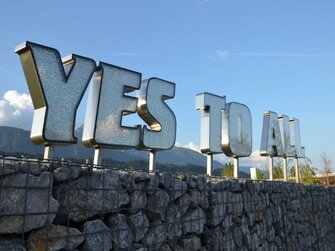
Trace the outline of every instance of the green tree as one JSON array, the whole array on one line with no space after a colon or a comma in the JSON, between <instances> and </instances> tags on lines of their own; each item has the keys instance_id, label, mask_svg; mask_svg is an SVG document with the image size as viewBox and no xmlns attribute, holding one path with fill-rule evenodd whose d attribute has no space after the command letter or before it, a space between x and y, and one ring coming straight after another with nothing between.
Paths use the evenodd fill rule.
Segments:
<instances>
[{"instance_id":1,"label":"green tree","mask_svg":"<svg viewBox=\"0 0 335 251\"><path fill-rule=\"evenodd\" d=\"M299 164L300 183L311 184L322 184L322 183L316 176L316 168L315 168L311 166L311 162L307 157L304 164ZM295 167L291 167L289 170L290 175L291 179L290 178L291 181L295 180Z\"/></svg>"},{"instance_id":2,"label":"green tree","mask_svg":"<svg viewBox=\"0 0 335 251\"><path fill-rule=\"evenodd\" d=\"M234 175L234 165L232 163L228 162L227 163L226 162L222 171L222 174L220 175L228 177L233 177Z\"/></svg>"},{"instance_id":3,"label":"green tree","mask_svg":"<svg viewBox=\"0 0 335 251\"><path fill-rule=\"evenodd\" d=\"M264 179L264 175L257 167L256 172L256 179L259 180Z\"/></svg>"},{"instance_id":4,"label":"green tree","mask_svg":"<svg viewBox=\"0 0 335 251\"><path fill-rule=\"evenodd\" d=\"M274 166L273 171L273 178L276 179L282 179L284 178L283 171L282 167L281 166L282 163L279 161L277 161Z\"/></svg>"}]
</instances>

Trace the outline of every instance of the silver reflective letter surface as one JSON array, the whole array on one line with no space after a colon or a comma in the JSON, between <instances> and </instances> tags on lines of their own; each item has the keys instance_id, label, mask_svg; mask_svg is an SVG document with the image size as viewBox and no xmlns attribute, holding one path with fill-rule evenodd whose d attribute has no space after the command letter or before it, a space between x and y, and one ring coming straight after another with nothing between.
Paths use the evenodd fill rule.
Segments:
<instances>
[{"instance_id":1,"label":"silver reflective letter surface","mask_svg":"<svg viewBox=\"0 0 335 251\"><path fill-rule=\"evenodd\" d=\"M29 42L25 43L17 47L15 52L19 54L35 110L34 113L31 135L32 141L37 144L67 144L76 143L77 140L74 135L75 119L77 109L93 73L96 67L95 61L91 59L76 55L72 55L62 60L58 51L55 49Z\"/></svg>"},{"instance_id":2,"label":"silver reflective letter surface","mask_svg":"<svg viewBox=\"0 0 335 251\"><path fill-rule=\"evenodd\" d=\"M300 158L305 158L305 147L303 147L301 146L300 127L299 119L293 118L289 120L291 132L292 142L295 148L295 156L293 157Z\"/></svg>"},{"instance_id":3,"label":"silver reflective letter surface","mask_svg":"<svg viewBox=\"0 0 335 251\"><path fill-rule=\"evenodd\" d=\"M223 113L222 122L222 147L225 154L230 157L247 157L251 155L252 149L252 123L251 114L249 108L245 105L234 102L226 104L226 108Z\"/></svg>"},{"instance_id":4,"label":"silver reflective letter surface","mask_svg":"<svg viewBox=\"0 0 335 251\"><path fill-rule=\"evenodd\" d=\"M122 116L136 112L137 108L137 98L125 95L125 92L130 92L139 89L141 81L141 73L135 72L130 70L105 63L100 62L97 72L93 78L91 85L88 101L84 127L83 142L86 146L93 147L116 148L134 148L139 146L140 142L141 126L137 125L133 127L127 127L122 125Z\"/></svg>"},{"instance_id":5,"label":"silver reflective letter surface","mask_svg":"<svg viewBox=\"0 0 335 251\"><path fill-rule=\"evenodd\" d=\"M281 115L278 117L281 134L282 141L283 145L284 157L294 157L295 155L295 147L291 139L290 126L290 124L288 116L284 115Z\"/></svg>"},{"instance_id":6,"label":"silver reflective letter surface","mask_svg":"<svg viewBox=\"0 0 335 251\"><path fill-rule=\"evenodd\" d=\"M150 129L148 129L144 124L143 128L142 143L141 148L146 149L150 149L165 150L170 149L174 146L176 137L176 119L174 113L164 101L165 100L173 98L175 95L175 84L158 78L150 78L150 79L142 81L141 88L139 92L137 111L140 117L149 125Z\"/></svg>"},{"instance_id":7,"label":"silver reflective letter surface","mask_svg":"<svg viewBox=\"0 0 335 251\"><path fill-rule=\"evenodd\" d=\"M223 97L208 93L203 93L196 96L196 109L201 111L201 124L200 129L201 133L200 142L200 149L202 153L222 153L221 142L222 115L222 112L225 108L225 95Z\"/></svg>"},{"instance_id":8,"label":"silver reflective letter surface","mask_svg":"<svg viewBox=\"0 0 335 251\"><path fill-rule=\"evenodd\" d=\"M284 155L283 147L282 143L280 130L279 125L278 117L277 113L269 111L264 113L263 122L262 136L261 143L260 153L262 156L266 156L283 157Z\"/></svg>"}]
</instances>

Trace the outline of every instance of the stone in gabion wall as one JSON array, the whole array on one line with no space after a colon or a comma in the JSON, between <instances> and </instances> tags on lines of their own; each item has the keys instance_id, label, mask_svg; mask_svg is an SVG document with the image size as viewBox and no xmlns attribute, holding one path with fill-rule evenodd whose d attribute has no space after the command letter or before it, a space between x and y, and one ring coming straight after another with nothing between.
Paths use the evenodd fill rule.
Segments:
<instances>
[{"instance_id":1,"label":"stone in gabion wall","mask_svg":"<svg viewBox=\"0 0 335 251\"><path fill-rule=\"evenodd\" d=\"M200 176L175 175L132 171L121 171L106 169L95 169L77 166L46 166L36 163L30 165L4 162L0 183L0 250L160 250L331 250L335 245L335 189L318 186L307 186L299 184L275 182L242 180L230 180Z\"/></svg>"},{"instance_id":2,"label":"stone in gabion wall","mask_svg":"<svg viewBox=\"0 0 335 251\"><path fill-rule=\"evenodd\" d=\"M8 215L5 217L0 217L0 234L16 233L17 234L30 231L30 230L42 227L48 222L52 222L56 215L59 205L58 201L53 198L51 194L52 190L52 177L49 172L44 172L39 176L35 176L25 173L19 173L5 176L1 179L0 208L0 215ZM25 217L21 216L24 214L28 215Z\"/></svg>"}]
</instances>

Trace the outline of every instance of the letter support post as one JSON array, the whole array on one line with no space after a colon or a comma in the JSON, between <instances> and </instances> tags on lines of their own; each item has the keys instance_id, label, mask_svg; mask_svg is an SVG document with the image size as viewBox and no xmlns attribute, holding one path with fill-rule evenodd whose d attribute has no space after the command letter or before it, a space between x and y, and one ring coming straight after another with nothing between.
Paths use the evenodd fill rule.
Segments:
<instances>
[{"instance_id":1,"label":"letter support post","mask_svg":"<svg viewBox=\"0 0 335 251\"><path fill-rule=\"evenodd\" d=\"M208 176L212 176L213 164L213 154L207 154L207 174Z\"/></svg>"},{"instance_id":2,"label":"letter support post","mask_svg":"<svg viewBox=\"0 0 335 251\"><path fill-rule=\"evenodd\" d=\"M298 157L295 157L294 159L295 171L295 175L296 183L299 183L300 182L299 167L299 161Z\"/></svg>"},{"instance_id":3,"label":"letter support post","mask_svg":"<svg viewBox=\"0 0 335 251\"><path fill-rule=\"evenodd\" d=\"M272 181L273 179L273 157L271 156L269 156L269 180Z\"/></svg>"},{"instance_id":4,"label":"letter support post","mask_svg":"<svg viewBox=\"0 0 335 251\"><path fill-rule=\"evenodd\" d=\"M284 178L283 176L285 182L289 181L288 180L287 169L287 157L284 157L283 160L283 174Z\"/></svg>"},{"instance_id":5,"label":"letter support post","mask_svg":"<svg viewBox=\"0 0 335 251\"><path fill-rule=\"evenodd\" d=\"M234 178L239 178L239 159L238 157L234 157L233 159L234 163Z\"/></svg>"},{"instance_id":6,"label":"letter support post","mask_svg":"<svg viewBox=\"0 0 335 251\"><path fill-rule=\"evenodd\" d=\"M102 160L102 149L98 147L99 148L95 148L94 153L93 167L94 166L101 166Z\"/></svg>"},{"instance_id":7,"label":"letter support post","mask_svg":"<svg viewBox=\"0 0 335 251\"><path fill-rule=\"evenodd\" d=\"M149 155L149 172L155 172L156 170L156 151L154 150L150 150Z\"/></svg>"},{"instance_id":8,"label":"letter support post","mask_svg":"<svg viewBox=\"0 0 335 251\"><path fill-rule=\"evenodd\" d=\"M46 160L55 158L54 157L54 147L56 146L52 145L46 145L44 151L44 157L42 157Z\"/></svg>"}]
</instances>

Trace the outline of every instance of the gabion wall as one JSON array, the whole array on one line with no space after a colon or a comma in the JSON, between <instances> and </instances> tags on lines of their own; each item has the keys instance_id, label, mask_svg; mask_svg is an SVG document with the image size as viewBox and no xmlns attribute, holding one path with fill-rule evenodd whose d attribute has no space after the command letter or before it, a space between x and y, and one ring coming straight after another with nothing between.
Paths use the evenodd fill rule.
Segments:
<instances>
[{"instance_id":1,"label":"gabion wall","mask_svg":"<svg viewBox=\"0 0 335 251\"><path fill-rule=\"evenodd\" d=\"M151 173L127 170L116 170L60 163L50 163L10 159L3 159L0 168L0 250L142 250L320 250L335 250L335 189L290 183L243 180L226 180L222 178L208 178L204 176L178 175Z\"/></svg>"}]
</instances>

